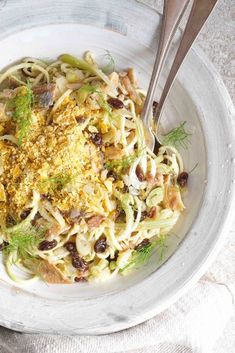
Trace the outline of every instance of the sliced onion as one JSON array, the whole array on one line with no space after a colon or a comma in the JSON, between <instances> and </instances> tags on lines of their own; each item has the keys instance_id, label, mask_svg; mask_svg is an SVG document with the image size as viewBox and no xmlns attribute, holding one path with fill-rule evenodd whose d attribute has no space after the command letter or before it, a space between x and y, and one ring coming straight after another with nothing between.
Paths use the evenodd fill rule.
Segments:
<instances>
[{"instance_id":1,"label":"sliced onion","mask_svg":"<svg viewBox=\"0 0 235 353\"><path fill-rule=\"evenodd\" d=\"M161 202L163 201L164 195L164 189L161 187L157 187L151 191L146 199L146 203L148 207L151 207L156 206Z\"/></svg>"}]
</instances>

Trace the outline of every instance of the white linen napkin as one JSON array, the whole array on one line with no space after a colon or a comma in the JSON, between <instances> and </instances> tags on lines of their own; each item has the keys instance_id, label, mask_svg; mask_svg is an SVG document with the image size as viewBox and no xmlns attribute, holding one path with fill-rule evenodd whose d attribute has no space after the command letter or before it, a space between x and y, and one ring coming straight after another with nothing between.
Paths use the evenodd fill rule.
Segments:
<instances>
[{"instance_id":1,"label":"white linen napkin","mask_svg":"<svg viewBox=\"0 0 235 353\"><path fill-rule=\"evenodd\" d=\"M183 353L210 353L217 339L220 335L232 314L233 308L233 297L231 291L226 285L208 281L209 280L202 280L176 303L166 310L147 322L130 329L120 332L104 336L67 336L20 334L3 328L0 331L0 353L83 353Z\"/></svg>"}]
</instances>

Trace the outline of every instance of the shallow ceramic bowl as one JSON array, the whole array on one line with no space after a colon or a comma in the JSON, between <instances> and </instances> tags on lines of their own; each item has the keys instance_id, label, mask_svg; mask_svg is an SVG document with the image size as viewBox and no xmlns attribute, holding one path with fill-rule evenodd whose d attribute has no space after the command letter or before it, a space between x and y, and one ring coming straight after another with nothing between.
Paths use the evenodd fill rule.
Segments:
<instances>
[{"instance_id":1,"label":"shallow ceramic bowl","mask_svg":"<svg viewBox=\"0 0 235 353\"><path fill-rule=\"evenodd\" d=\"M41 282L25 287L17 286L8 279L2 265L0 272L1 277L0 288L0 324L18 331L69 334L101 334L113 332L133 326L153 316L167 307L187 290L202 274L216 253L230 225L230 212L233 200L234 162L235 157L232 103L220 78L211 64L198 50L192 50L186 60L172 89L164 111L163 128L166 132L183 121L187 121L187 129L191 134L188 150L181 150L185 163L185 169L190 170L198 163L197 167L190 176L189 189L184 198L186 210L169 238L165 253L164 264L160 264L157 254L154 254L148 264L131 275L101 284L75 284L70 286L48 285ZM42 1L30 0L30 8L27 0L21 0L21 8L13 1L0 12L0 69L25 56L33 56L41 58L55 58L62 53L67 52L80 56L87 50L92 50L100 60L108 49L115 59L117 70L135 66L141 87L147 88L154 59L154 52L157 42L160 18L159 14L132 0L82 1Z\"/></svg>"}]
</instances>

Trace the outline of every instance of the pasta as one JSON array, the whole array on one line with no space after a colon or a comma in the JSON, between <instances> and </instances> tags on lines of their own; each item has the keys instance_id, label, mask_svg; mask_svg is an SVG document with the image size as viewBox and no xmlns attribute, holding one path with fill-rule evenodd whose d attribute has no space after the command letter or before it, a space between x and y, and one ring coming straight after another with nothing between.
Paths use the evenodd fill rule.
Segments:
<instances>
[{"instance_id":1,"label":"pasta","mask_svg":"<svg viewBox=\"0 0 235 353\"><path fill-rule=\"evenodd\" d=\"M133 68L119 73L115 71L105 73L99 68L92 53L86 52L83 60L67 54L61 56L54 62L47 63L39 59L28 58L6 70L0 76L0 224L1 228L0 241L7 272L12 280L21 283L31 282L40 278L49 283L69 283L85 281L102 281L120 274L125 275L133 268L144 263L153 249L163 246L165 238L177 221L184 207L181 197L181 187L186 185L187 177L180 154L176 148L170 145L162 145L156 155L146 146L144 127L140 119L140 115L146 93L138 87Z\"/></svg>"}]
</instances>

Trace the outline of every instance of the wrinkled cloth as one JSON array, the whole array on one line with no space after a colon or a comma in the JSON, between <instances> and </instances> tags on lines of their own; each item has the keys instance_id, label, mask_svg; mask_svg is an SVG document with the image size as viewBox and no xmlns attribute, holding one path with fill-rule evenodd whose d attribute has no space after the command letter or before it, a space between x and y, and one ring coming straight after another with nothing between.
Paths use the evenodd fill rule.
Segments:
<instances>
[{"instance_id":1,"label":"wrinkled cloth","mask_svg":"<svg viewBox=\"0 0 235 353\"><path fill-rule=\"evenodd\" d=\"M21 334L2 328L0 332L0 353L68 353L169 353L211 353L216 340L224 329L230 317L233 310L233 295L230 289L226 285L209 281L205 279L202 280L175 304L149 321L127 330L112 334L103 336L66 336Z\"/></svg>"}]
</instances>

